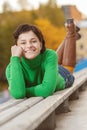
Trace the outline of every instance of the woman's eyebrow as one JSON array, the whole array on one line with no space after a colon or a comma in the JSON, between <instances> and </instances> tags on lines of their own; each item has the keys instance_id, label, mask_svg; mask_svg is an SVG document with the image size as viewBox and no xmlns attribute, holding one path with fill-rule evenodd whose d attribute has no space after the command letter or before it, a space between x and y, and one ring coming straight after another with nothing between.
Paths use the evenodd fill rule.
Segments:
<instances>
[{"instance_id":1,"label":"woman's eyebrow","mask_svg":"<svg viewBox=\"0 0 87 130\"><path fill-rule=\"evenodd\" d=\"M31 38L30 41L32 40L36 40L38 38ZM26 39L19 39L22 41L26 41Z\"/></svg>"},{"instance_id":2,"label":"woman's eyebrow","mask_svg":"<svg viewBox=\"0 0 87 130\"><path fill-rule=\"evenodd\" d=\"M27 40L21 39L21 41L25 41Z\"/></svg>"},{"instance_id":3,"label":"woman's eyebrow","mask_svg":"<svg viewBox=\"0 0 87 130\"><path fill-rule=\"evenodd\" d=\"M31 40L35 40L37 38L31 38Z\"/></svg>"}]
</instances>

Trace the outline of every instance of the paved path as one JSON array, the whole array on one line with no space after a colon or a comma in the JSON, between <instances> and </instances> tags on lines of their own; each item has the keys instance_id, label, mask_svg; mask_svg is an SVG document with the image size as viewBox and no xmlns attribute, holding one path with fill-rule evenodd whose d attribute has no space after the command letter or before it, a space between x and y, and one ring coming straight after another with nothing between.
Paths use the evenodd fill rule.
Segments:
<instances>
[{"instance_id":1,"label":"paved path","mask_svg":"<svg viewBox=\"0 0 87 130\"><path fill-rule=\"evenodd\" d=\"M80 99L76 100L70 102L70 106L71 112L60 114L56 116L56 129L54 130L87 130L87 87L84 91L80 92L79 97L79 98Z\"/></svg>"}]
</instances>

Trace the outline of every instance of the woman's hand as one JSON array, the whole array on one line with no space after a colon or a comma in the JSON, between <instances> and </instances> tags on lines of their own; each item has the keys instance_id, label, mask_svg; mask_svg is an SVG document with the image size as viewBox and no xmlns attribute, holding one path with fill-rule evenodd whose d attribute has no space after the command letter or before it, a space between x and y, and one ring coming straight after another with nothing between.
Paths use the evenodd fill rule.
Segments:
<instances>
[{"instance_id":1,"label":"woman's hand","mask_svg":"<svg viewBox=\"0 0 87 130\"><path fill-rule=\"evenodd\" d=\"M12 56L16 56L21 57L23 52L23 49L19 46L15 45L11 47L11 54Z\"/></svg>"}]
</instances>

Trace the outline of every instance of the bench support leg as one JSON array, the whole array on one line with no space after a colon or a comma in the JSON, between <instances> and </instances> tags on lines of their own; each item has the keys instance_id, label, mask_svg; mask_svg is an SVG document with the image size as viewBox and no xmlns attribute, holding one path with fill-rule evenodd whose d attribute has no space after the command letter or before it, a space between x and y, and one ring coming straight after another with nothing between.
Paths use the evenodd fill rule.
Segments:
<instances>
[{"instance_id":1,"label":"bench support leg","mask_svg":"<svg viewBox=\"0 0 87 130\"><path fill-rule=\"evenodd\" d=\"M79 89L79 91L84 91L87 85L87 82L86 82L82 85L81 86Z\"/></svg>"},{"instance_id":2,"label":"bench support leg","mask_svg":"<svg viewBox=\"0 0 87 130\"><path fill-rule=\"evenodd\" d=\"M70 111L69 104L69 100L67 98L56 110L56 114L63 113L71 112Z\"/></svg>"},{"instance_id":3,"label":"bench support leg","mask_svg":"<svg viewBox=\"0 0 87 130\"><path fill-rule=\"evenodd\" d=\"M79 90L77 89L69 98L70 100L74 100L79 99Z\"/></svg>"},{"instance_id":4,"label":"bench support leg","mask_svg":"<svg viewBox=\"0 0 87 130\"><path fill-rule=\"evenodd\" d=\"M41 125L36 129L34 130L54 130L56 126L55 112L55 110L52 114L51 112L51 115L48 117L47 118L45 121L43 121Z\"/></svg>"}]
</instances>

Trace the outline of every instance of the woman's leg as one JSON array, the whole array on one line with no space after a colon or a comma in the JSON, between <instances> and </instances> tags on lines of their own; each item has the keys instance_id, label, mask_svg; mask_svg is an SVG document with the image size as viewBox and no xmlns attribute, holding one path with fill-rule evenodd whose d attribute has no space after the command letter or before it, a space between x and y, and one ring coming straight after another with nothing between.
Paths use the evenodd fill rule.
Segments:
<instances>
[{"instance_id":1,"label":"woman's leg","mask_svg":"<svg viewBox=\"0 0 87 130\"><path fill-rule=\"evenodd\" d=\"M65 88L67 88L71 86L72 86L72 85L74 81L74 77L71 73L73 72L76 61L76 39L77 41L80 37L78 36L80 36L78 32L80 29L74 25L74 23L72 19L69 19L67 22L66 26L67 32L66 36L64 40L60 46L57 50L58 58L59 56L58 61L59 59L58 63L61 65L59 65L59 69L58 69L60 74L65 80L66 83Z\"/></svg>"},{"instance_id":2,"label":"woman's leg","mask_svg":"<svg viewBox=\"0 0 87 130\"><path fill-rule=\"evenodd\" d=\"M58 64L62 65L60 64L62 64L63 55L65 43L65 38L57 49L56 51L58 55Z\"/></svg>"},{"instance_id":3,"label":"woman's leg","mask_svg":"<svg viewBox=\"0 0 87 130\"><path fill-rule=\"evenodd\" d=\"M60 64L61 66L62 63L64 51L64 47L66 42L66 36L60 45L57 49L56 51L58 55L58 64ZM80 29L77 25L76 28L76 40L78 40L82 37L81 36L78 32L80 31Z\"/></svg>"},{"instance_id":4,"label":"woman's leg","mask_svg":"<svg viewBox=\"0 0 87 130\"><path fill-rule=\"evenodd\" d=\"M60 46L58 50L57 48L57 53L59 57L59 64L61 64L71 72L73 72L76 62L76 27L73 21L73 19L67 19L66 26L67 33L64 41ZM77 29L77 33L79 31L78 27Z\"/></svg>"},{"instance_id":5,"label":"woman's leg","mask_svg":"<svg viewBox=\"0 0 87 130\"><path fill-rule=\"evenodd\" d=\"M65 88L67 88L71 87L73 83L75 78L74 77L72 74L73 73L69 73L71 72L69 71L61 65L58 65L59 70L58 68L59 72L59 74L64 78L66 85L65 83Z\"/></svg>"}]
</instances>

